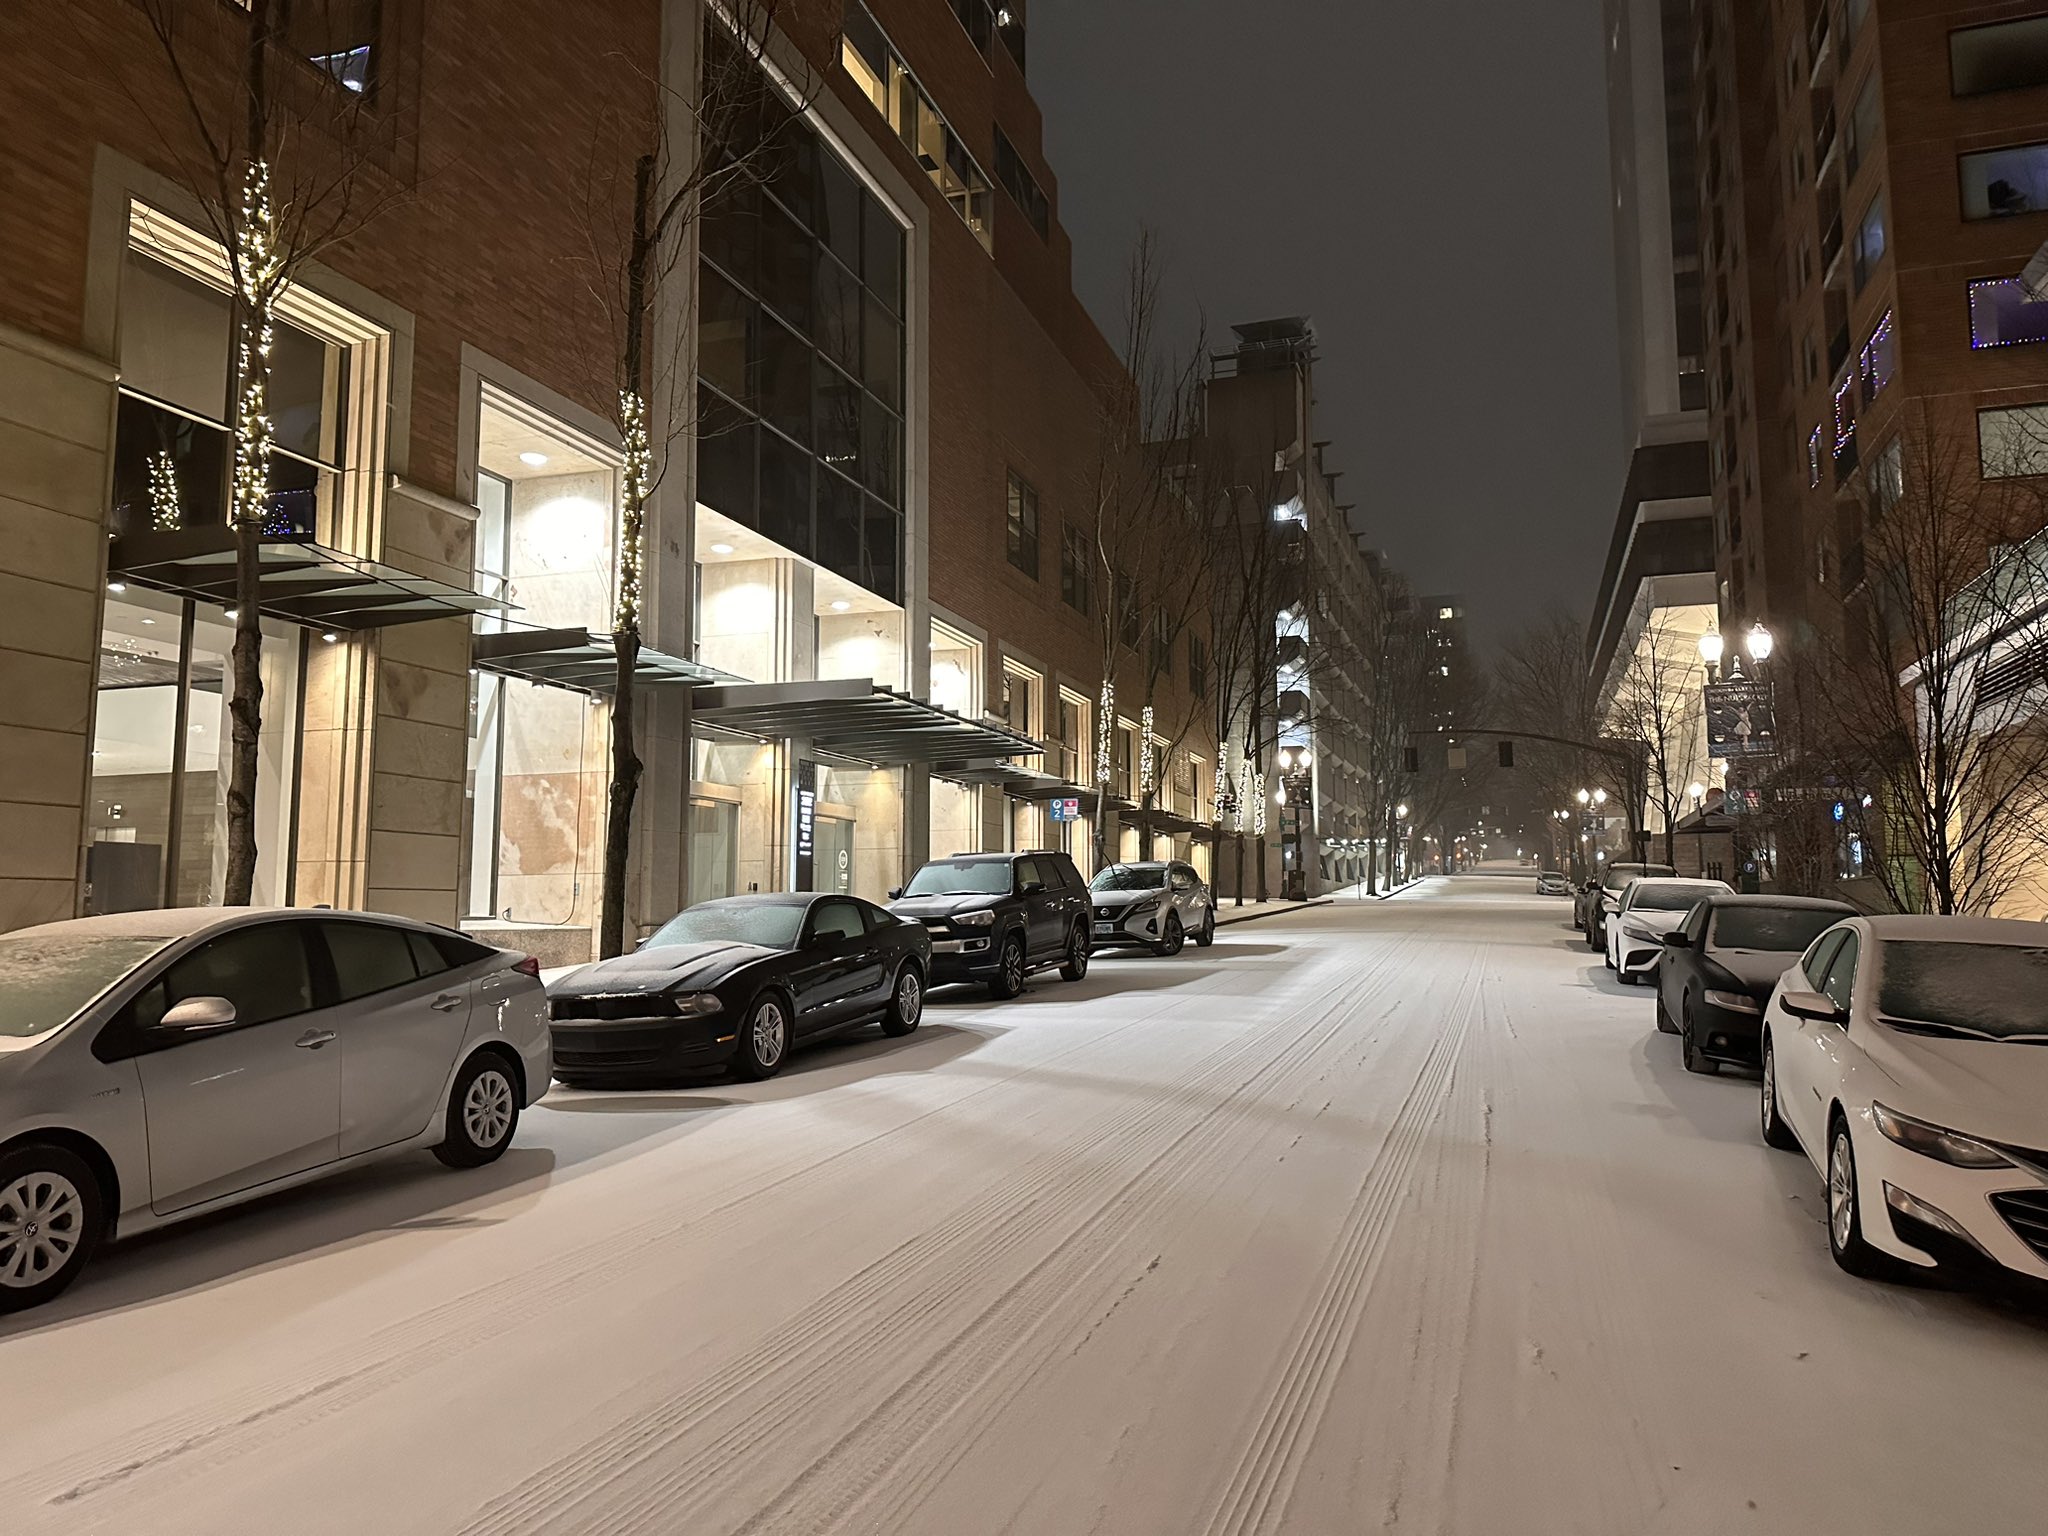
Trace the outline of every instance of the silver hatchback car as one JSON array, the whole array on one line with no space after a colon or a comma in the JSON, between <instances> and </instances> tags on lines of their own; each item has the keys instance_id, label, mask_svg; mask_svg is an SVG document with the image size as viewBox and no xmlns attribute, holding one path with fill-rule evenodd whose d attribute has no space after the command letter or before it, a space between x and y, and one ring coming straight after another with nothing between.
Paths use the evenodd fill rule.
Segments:
<instances>
[{"instance_id":1,"label":"silver hatchback car","mask_svg":"<svg viewBox=\"0 0 2048 1536\"><path fill-rule=\"evenodd\" d=\"M335 911L218 908L148 911L66 921L0 934L0 1313L46 1302L74 1279L101 1240L124 1237L413 1148L431 1147L451 1167L491 1162L509 1145L520 1110L548 1089L551 1062L545 997L534 961L423 923Z\"/></svg>"}]
</instances>

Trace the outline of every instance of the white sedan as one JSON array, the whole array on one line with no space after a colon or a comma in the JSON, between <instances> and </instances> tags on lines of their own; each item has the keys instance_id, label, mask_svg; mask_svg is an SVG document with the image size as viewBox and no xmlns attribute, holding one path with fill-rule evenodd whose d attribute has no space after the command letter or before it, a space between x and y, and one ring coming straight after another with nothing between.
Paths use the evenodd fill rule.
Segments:
<instances>
[{"instance_id":1,"label":"white sedan","mask_svg":"<svg viewBox=\"0 0 2048 1536\"><path fill-rule=\"evenodd\" d=\"M2048 1280L2048 924L2006 920L1902 916L1851 918L1828 929L1782 977L1765 1012L1762 1039L1761 1130L1770 1146L1803 1149L1825 1180L1830 1248L1837 1263L1850 1273L1872 1277L1907 1266L1998 1267Z\"/></svg>"},{"instance_id":2,"label":"white sedan","mask_svg":"<svg viewBox=\"0 0 2048 1536\"><path fill-rule=\"evenodd\" d=\"M491 1162L509 1145L520 1111L550 1085L550 1029L534 961L422 923L336 911L211 908L138 912L55 923L0 934L0 1313L46 1302L76 1278L98 1245L413 1148L430 1148L451 1167Z\"/></svg>"},{"instance_id":3,"label":"white sedan","mask_svg":"<svg viewBox=\"0 0 2048 1536\"><path fill-rule=\"evenodd\" d=\"M1678 928L1692 908L1707 896L1732 894L1732 888L1721 880L1665 877L1640 877L1631 881L1623 892L1619 909L1605 925L1606 963L1626 983L1632 984L1655 969L1662 955L1664 935Z\"/></svg>"}]
</instances>

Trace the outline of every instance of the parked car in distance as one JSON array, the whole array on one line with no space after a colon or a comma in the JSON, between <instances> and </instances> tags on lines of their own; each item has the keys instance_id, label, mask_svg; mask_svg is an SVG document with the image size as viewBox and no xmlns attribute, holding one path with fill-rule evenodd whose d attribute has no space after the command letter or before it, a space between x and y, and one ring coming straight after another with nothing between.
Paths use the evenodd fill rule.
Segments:
<instances>
[{"instance_id":1,"label":"parked car in distance","mask_svg":"<svg viewBox=\"0 0 2048 1536\"><path fill-rule=\"evenodd\" d=\"M763 1080L780 1071L791 1048L878 1021L889 1036L906 1036L918 1027L931 966L931 939L923 927L849 895L762 892L702 902L679 913L632 952L577 969L550 985L548 995L555 1036L555 1075L571 1087L665 1078L704 1067L726 1066L742 1079Z\"/></svg>"},{"instance_id":2,"label":"parked car in distance","mask_svg":"<svg viewBox=\"0 0 2048 1536\"><path fill-rule=\"evenodd\" d=\"M999 1000L1017 996L1032 972L1057 966L1066 980L1081 980L1087 973L1090 954L1090 893L1072 859L1062 851L962 854L926 862L890 900L890 912L925 924L932 936L932 979L935 983L980 982Z\"/></svg>"},{"instance_id":3,"label":"parked car in distance","mask_svg":"<svg viewBox=\"0 0 2048 1536\"><path fill-rule=\"evenodd\" d=\"M1685 1070L1712 1074L1723 1061L1752 1067L1758 1063L1762 1013L1780 976L1821 932L1857 910L1842 902L1787 895L1708 895L1669 933L1657 971L1657 1026L1662 1032L1679 1034Z\"/></svg>"},{"instance_id":4,"label":"parked car in distance","mask_svg":"<svg viewBox=\"0 0 2048 1536\"><path fill-rule=\"evenodd\" d=\"M2048 1279L2048 924L1998 919L1894 916L1850 918L1825 931L1781 978L1763 1017L1760 1129L1770 1146L1803 1149L1825 1181L1829 1248L1841 1268L1864 1277L1941 1263Z\"/></svg>"},{"instance_id":5,"label":"parked car in distance","mask_svg":"<svg viewBox=\"0 0 2048 1536\"><path fill-rule=\"evenodd\" d=\"M1637 877L1624 889L1618 909L1610 915L1606 924L1606 963L1626 984L1634 984L1640 976L1657 968L1664 950L1664 939L1682 914L1708 895L1733 893L1731 887L1719 880Z\"/></svg>"},{"instance_id":6,"label":"parked car in distance","mask_svg":"<svg viewBox=\"0 0 2048 1536\"><path fill-rule=\"evenodd\" d=\"M1545 869L1538 872L1537 880L1537 894L1546 896L1561 895L1568 896L1572 894L1572 888L1566 876L1560 871Z\"/></svg>"},{"instance_id":7,"label":"parked car in distance","mask_svg":"<svg viewBox=\"0 0 2048 1536\"><path fill-rule=\"evenodd\" d=\"M1624 862L1604 865L1598 884L1591 885L1585 894L1584 921L1581 926L1586 934L1588 949L1599 950L1606 947L1606 920L1620 907L1623 893L1631 880L1648 877L1676 877L1676 868L1667 864Z\"/></svg>"},{"instance_id":8,"label":"parked car in distance","mask_svg":"<svg viewBox=\"0 0 2048 1536\"><path fill-rule=\"evenodd\" d=\"M521 1111L549 1087L549 1028L534 961L424 923L329 910L198 908L89 917L0 933L0 1313L47 1302L75 1279L100 1245L415 1148L431 1147L448 1166L469 1167L495 1160L510 1143Z\"/></svg>"},{"instance_id":9,"label":"parked car in distance","mask_svg":"<svg viewBox=\"0 0 2048 1536\"><path fill-rule=\"evenodd\" d=\"M1093 909L1092 941L1095 946L1133 945L1146 947L1163 956L1178 955L1187 937L1203 948L1214 942L1215 904L1213 893L1192 866L1178 860L1113 864L1097 872L1088 888Z\"/></svg>"}]
</instances>

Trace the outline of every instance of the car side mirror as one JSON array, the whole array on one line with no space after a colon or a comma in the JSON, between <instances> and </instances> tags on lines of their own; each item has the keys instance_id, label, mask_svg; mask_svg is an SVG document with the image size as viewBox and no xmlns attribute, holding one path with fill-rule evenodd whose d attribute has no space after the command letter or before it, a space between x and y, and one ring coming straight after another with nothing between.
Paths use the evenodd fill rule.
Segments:
<instances>
[{"instance_id":1,"label":"car side mirror","mask_svg":"<svg viewBox=\"0 0 2048 1536\"><path fill-rule=\"evenodd\" d=\"M1675 949L1682 949L1689 948L1691 944L1691 937L1683 931L1673 931L1662 935L1662 942L1666 945Z\"/></svg>"},{"instance_id":2,"label":"car side mirror","mask_svg":"<svg viewBox=\"0 0 2048 1536\"><path fill-rule=\"evenodd\" d=\"M1046 885L1041 881L1026 881L1021 888L1021 894L1028 896L1039 894L1046 890Z\"/></svg>"},{"instance_id":3,"label":"car side mirror","mask_svg":"<svg viewBox=\"0 0 2048 1536\"><path fill-rule=\"evenodd\" d=\"M893 901L902 899L902 887L893 888L888 891L888 899Z\"/></svg>"},{"instance_id":4,"label":"car side mirror","mask_svg":"<svg viewBox=\"0 0 2048 1536\"><path fill-rule=\"evenodd\" d=\"M1837 1024L1845 1022L1847 1014L1835 1004L1832 999L1821 993L1803 990L1795 990L1782 993L1779 1000L1785 1011L1795 1017L1810 1021Z\"/></svg>"},{"instance_id":5,"label":"car side mirror","mask_svg":"<svg viewBox=\"0 0 2048 1536\"><path fill-rule=\"evenodd\" d=\"M183 1034L199 1034L231 1027L237 1020L237 1009L226 997L205 995L184 999L167 1010L155 1027L163 1032Z\"/></svg>"}]
</instances>

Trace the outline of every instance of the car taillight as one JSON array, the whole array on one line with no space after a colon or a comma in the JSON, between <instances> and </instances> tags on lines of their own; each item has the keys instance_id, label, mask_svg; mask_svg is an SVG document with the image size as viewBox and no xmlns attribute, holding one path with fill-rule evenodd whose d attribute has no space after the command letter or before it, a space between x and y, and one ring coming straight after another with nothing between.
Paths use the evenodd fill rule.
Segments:
<instances>
[{"instance_id":1,"label":"car taillight","mask_svg":"<svg viewBox=\"0 0 2048 1536\"><path fill-rule=\"evenodd\" d=\"M537 956L527 955L516 961L512 969L519 973L539 980L541 968Z\"/></svg>"}]
</instances>

